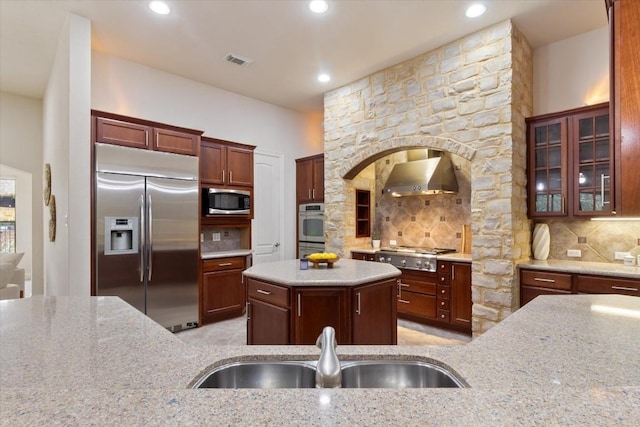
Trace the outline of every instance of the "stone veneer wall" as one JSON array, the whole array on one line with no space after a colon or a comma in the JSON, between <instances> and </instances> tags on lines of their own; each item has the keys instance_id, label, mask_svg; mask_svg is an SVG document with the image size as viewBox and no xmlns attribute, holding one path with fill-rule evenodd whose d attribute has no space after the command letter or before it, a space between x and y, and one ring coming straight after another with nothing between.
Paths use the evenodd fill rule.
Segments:
<instances>
[{"instance_id":1,"label":"stone veneer wall","mask_svg":"<svg viewBox=\"0 0 640 427\"><path fill-rule=\"evenodd\" d=\"M504 21L398 65L382 70L325 95L325 197L327 249L344 255L344 249L362 244L355 239L353 227L347 227L348 219L354 216L355 187L353 181L344 178L383 156L407 148L432 148L450 152L471 161L471 178L472 186L471 207L473 242L472 296L473 300L473 334L480 334L509 315L518 304L518 287L515 272L517 262L529 256L529 222L526 217L525 165L526 137L524 117L531 115L532 52L526 40L510 21Z\"/></svg>"}]
</instances>

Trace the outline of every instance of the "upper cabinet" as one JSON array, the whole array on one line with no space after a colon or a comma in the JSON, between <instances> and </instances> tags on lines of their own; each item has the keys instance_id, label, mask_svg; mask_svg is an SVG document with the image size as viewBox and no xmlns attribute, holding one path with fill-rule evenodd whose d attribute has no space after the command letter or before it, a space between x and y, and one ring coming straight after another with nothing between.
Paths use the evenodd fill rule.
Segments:
<instances>
[{"instance_id":1,"label":"upper cabinet","mask_svg":"<svg viewBox=\"0 0 640 427\"><path fill-rule=\"evenodd\" d=\"M297 203L320 202L324 202L324 154L298 159L296 159L296 173Z\"/></svg>"},{"instance_id":2,"label":"upper cabinet","mask_svg":"<svg viewBox=\"0 0 640 427\"><path fill-rule=\"evenodd\" d=\"M200 156L200 179L203 184L212 185L236 187L253 187L254 183L253 170L253 154L254 146L230 142L206 137L202 137Z\"/></svg>"},{"instance_id":3,"label":"upper cabinet","mask_svg":"<svg viewBox=\"0 0 640 427\"><path fill-rule=\"evenodd\" d=\"M119 145L135 148L152 150L186 155L197 156L200 143L200 131L181 128L108 113L92 111L95 136L95 142Z\"/></svg>"},{"instance_id":4,"label":"upper cabinet","mask_svg":"<svg viewBox=\"0 0 640 427\"><path fill-rule=\"evenodd\" d=\"M533 218L554 217L591 217L615 214L614 195L614 152L610 130L609 104L605 103L598 105L527 119L528 131L528 215Z\"/></svg>"},{"instance_id":5,"label":"upper cabinet","mask_svg":"<svg viewBox=\"0 0 640 427\"><path fill-rule=\"evenodd\" d=\"M614 118L614 127L613 132L615 144L617 164L615 177L616 187L616 209L621 216L636 216L640 215L640 160L640 56L637 48L640 44L640 32L637 25L640 20L640 2L636 0L608 0L609 21L611 33L611 113Z\"/></svg>"}]
</instances>

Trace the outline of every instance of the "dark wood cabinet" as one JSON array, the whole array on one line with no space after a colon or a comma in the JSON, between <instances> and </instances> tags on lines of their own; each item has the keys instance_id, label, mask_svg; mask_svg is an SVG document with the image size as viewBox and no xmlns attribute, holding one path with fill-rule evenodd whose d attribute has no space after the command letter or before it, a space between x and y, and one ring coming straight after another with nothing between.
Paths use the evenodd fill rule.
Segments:
<instances>
[{"instance_id":1,"label":"dark wood cabinet","mask_svg":"<svg viewBox=\"0 0 640 427\"><path fill-rule=\"evenodd\" d=\"M528 217L537 218L564 217L589 217L611 215L615 212L614 191L614 148L611 137L610 126L609 104L605 103L554 114L550 114L527 119L528 131Z\"/></svg>"},{"instance_id":2,"label":"dark wood cabinet","mask_svg":"<svg viewBox=\"0 0 640 427\"><path fill-rule=\"evenodd\" d=\"M365 344L377 344L382 345L397 344L397 307L395 294L396 290L396 280L389 280L379 284L359 286L353 289L352 297L353 303L353 331L352 344L356 345Z\"/></svg>"},{"instance_id":3,"label":"dark wood cabinet","mask_svg":"<svg viewBox=\"0 0 640 427\"><path fill-rule=\"evenodd\" d=\"M352 259L368 261L376 261L375 258L375 254L373 253L355 251L351 251L351 257Z\"/></svg>"},{"instance_id":4,"label":"dark wood cabinet","mask_svg":"<svg viewBox=\"0 0 640 427\"><path fill-rule=\"evenodd\" d=\"M298 159L296 159L296 195L297 203L320 202L324 202L324 154Z\"/></svg>"},{"instance_id":5,"label":"dark wood cabinet","mask_svg":"<svg viewBox=\"0 0 640 427\"><path fill-rule=\"evenodd\" d=\"M201 135L200 131L185 129L143 120L106 113L93 111L95 142L125 146L133 148L144 149L194 156L198 155Z\"/></svg>"},{"instance_id":6,"label":"dark wood cabinet","mask_svg":"<svg viewBox=\"0 0 640 427\"><path fill-rule=\"evenodd\" d=\"M315 287L287 287L250 278L247 281L248 312L247 335L247 344L273 344L314 345L325 326L331 326L335 329L338 345L365 344L373 344L388 345L397 343L397 315L395 305L395 279L360 285L355 287L341 286Z\"/></svg>"},{"instance_id":7,"label":"dark wood cabinet","mask_svg":"<svg viewBox=\"0 0 640 427\"><path fill-rule=\"evenodd\" d=\"M520 268L520 305L524 305L540 295L566 295L582 293L591 294L601 293L640 296L640 280L610 276L575 274L557 271L539 270L524 268Z\"/></svg>"},{"instance_id":8,"label":"dark wood cabinet","mask_svg":"<svg viewBox=\"0 0 640 427\"><path fill-rule=\"evenodd\" d=\"M285 345L290 343L290 324L289 289L253 279L247 279L247 345Z\"/></svg>"},{"instance_id":9,"label":"dark wood cabinet","mask_svg":"<svg viewBox=\"0 0 640 427\"><path fill-rule=\"evenodd\" d=\"M398 317L426 324L467 333L471 332L472 305L471 294L471 263L445 261L439 260L437 264L437 272L432 272L403 269L401 278L397 285Z\"/></svg>"},{"instance_id":10,"label":"dark wood cabinet","mask_svg":"<svg viewBox=\"0 0 640 427\"><path fill-rule=\"evenodd\" d=\"M436 272L417 271L402 269L402 275L397 284L397 308L398 316L407 318L414 321L433 320L437 319L437 300L436 291L440 275Z\"/></svg>"},{"instance_id":11,"label":"dark wood cabinet","mask_svg":"<svg viewBox=\"0 0 640 427\"><path fill-rule=\"evenodd\" d=\"M295 306L292 311L293 329L293 343L297 345L315 345L317 339L325 326L332 326L335 330L338 345L351 344L350 316L348 288L297 288L294 292L294 300Z\"/></svg>"},{"instance_id":12,"label":"dark wood cabinet","mask_svg":"<svg viewBox=\"0 0 640 427\"><path fill-rule=\"evenodd\" d=\"M450 324L462 327L471 331L472 309L471 284L471 264L467 263L451 263L450 302Z\"/></svg>"},{"instance_id":13,"label":"dark wood cabinet","mask_svg":"<svg viewBox=\"0 0 640 427\"><path fill-rule=\"evenodd\" d=\"M253 188L254 183L253 170L253 151L255 147L247 145L234 143L206 137L203 137L200 152L200 179L202 184L230 187L249 187Z\"/></svg>"},{"instance_id":14,"label":"dark wood cabinet","mask_svg":"<svg viewBox=\"0 0 640 427\"><path fill-rule=\"evenodd\" d=\"M611 68L610 72L611 90L611 114L614 118L613 135L615 143L616 157L615 193L616 211L623 216L640 216L640 168L638 164L640 160L640 57L636 48L640 43L640 32L637 27L640 20L640 3L636 0L608 0L608 9L611 34Z\"/></svg>"},{"instance_id":15,"label":"dark wood cabinet","mask_svg":"<svg viewBox=\"0 0 640 427\"><path fill-rule=\"evenodd\" d=\"M231 257L203 260L202 265L201 324L205 324L240 316L245 313L245 297L246 293L242 275L246 265L246 257Z\"/></svg>"}]
</instances>

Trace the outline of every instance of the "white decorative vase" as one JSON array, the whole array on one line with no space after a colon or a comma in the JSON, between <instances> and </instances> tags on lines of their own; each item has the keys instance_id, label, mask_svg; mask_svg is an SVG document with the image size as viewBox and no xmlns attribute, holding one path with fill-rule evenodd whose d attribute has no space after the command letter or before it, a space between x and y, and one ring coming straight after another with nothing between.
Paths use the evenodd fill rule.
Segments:
<instances>
[{"instance_id":1,"label":"white decorative vase","mask_svg":"<svg viewBox=\"0 0 640 427\"><path fill-rule=\"evenodd\" d=\"M550 234L548 224L540 223L535 225L533 232L532 247L533 257L538 260L545 260L548 258L550 245Z\"/></svg>"},{"instance_id":2,"label":"white decorative vase","mask_svg":"<svg viewBox=\"0 0 640 427\"><path fill-rule=\"evenodd\" d=\"M376 249L380 248L381 241L379 240L372 240L372 247Z\"/></svg>"}]
</instances>

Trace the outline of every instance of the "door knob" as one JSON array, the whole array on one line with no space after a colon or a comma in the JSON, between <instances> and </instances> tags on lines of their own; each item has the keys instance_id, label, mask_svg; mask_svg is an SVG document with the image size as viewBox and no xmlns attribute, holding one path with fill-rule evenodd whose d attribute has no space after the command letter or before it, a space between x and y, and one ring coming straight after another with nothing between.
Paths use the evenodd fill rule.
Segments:
<instances>
[{"instance_id":1,"label":"door knob","mask_svg":"<svg viewBox=\"0 0 640 427\"><path fill-rule=\"evenodd\" d=\"M274 243L275 248L276 247L279 247L281 245L279 244L281 243L278 242Z\"/></svg>"}]
</instances>

